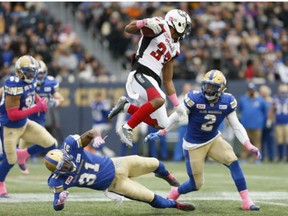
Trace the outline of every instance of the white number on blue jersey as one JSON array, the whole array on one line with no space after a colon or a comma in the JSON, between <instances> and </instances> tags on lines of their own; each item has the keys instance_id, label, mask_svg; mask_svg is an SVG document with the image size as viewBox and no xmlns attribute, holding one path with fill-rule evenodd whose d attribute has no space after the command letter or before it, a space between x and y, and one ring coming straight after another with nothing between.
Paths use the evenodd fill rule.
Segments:
<instances>
[{"instance_id":1,"label":"white number on blue jersey","mask_svg":"<svg viewBox=\"0 0 288 216\"><path fill-rule=\"evenodd\" d=\"M282 103L277 103L276 106L276 114L280 115L281 114L287 115L288 113L288 104L287 103L281 104Z\"/></svg>"},{"instance_id":2,"label":"white number on blue jersey","mask_svg":"<svg viewBox=\"0 0 288 216\"><path fill-rule=\"evenodd\" d=\"M84 184L89 185L93 185L95 181L97 178L96 174L87 173L83 173L79 178L79 184L82 185ZM98 172L100 167L99 164L92 164L85 162L84 166L86 170L87 169L92 169L96 172Z\"/></svg>"},{"instance_id":3,"label":"white number on blue jersey","mask_svg":"<svg viewBox=\"0 0 288 216\"><path fill-rule=\"evenodd\" d=\"M208 122L202 124L201 126L201 130L206 131L212 131L213 127L213 125L216 121L216 116L214 115L208 114L204 116L204 119L209 121L206 121Z\"/></svg>"}]
</instances>

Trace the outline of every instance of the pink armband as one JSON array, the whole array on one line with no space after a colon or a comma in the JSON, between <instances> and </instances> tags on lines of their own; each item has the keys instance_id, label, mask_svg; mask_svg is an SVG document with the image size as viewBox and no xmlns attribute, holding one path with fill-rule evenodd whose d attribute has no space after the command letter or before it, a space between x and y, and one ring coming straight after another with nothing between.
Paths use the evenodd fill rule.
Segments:
<instances>
[{"instance_id":1,"label":"pink armband","mask_svg":"<svg viewBox=\"0 0 288 216\"><path fill-rule=\"evenodd\" d=\"M251 144L249 140L248 140L246 141L245 141L243 145L250 151L254 146Z\"/></svg>"},{"instance_id":2,"label":"pink armband","mask_svg":"<svg viewBox=\"0 0 288 216\"><path fill-rule=\"evenodd\" d=\"M143 19L145 20L140 20L136 21L136 25L138 29L140 29L144 27L147 23L147 20Z\"/></svg>"},{"instance_id":3,"label":"pink armband","mask_svg":"<svg viewBox=\"0 0 288 216\"><path fill-rule=\"evenodd\" d=\"M178 106L179 105L179 101L177 96L175 92L174 94L168 96L171 102L173 103L174 107Z\"/></svg>"}]
</instances>

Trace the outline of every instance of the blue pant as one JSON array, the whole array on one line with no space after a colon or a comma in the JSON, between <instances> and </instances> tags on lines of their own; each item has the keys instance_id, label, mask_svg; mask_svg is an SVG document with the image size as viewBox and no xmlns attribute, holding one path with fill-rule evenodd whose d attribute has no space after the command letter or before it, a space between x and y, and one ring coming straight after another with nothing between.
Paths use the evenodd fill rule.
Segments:
<instances>
[{"instance_id":1,"label":"blue pant","mask_svg":"<svg viewBox=\"0 0 288 216\"><path fill-rule=\"evenodd\" d=\"M273 134L274 132L274 128L272 127L270 128L264 128L262 134L262 150L261 148L262 154L262 159L263 159L268 156L268 159L271 161L275 160L274 159L274 138Z\"/></svg>"},{"instance_id":2,"label":"blue pant","mask_svg":"<svg viewBox=\"0 0 288 216\"><path fill-rule=\"evenodd\" d=\"M161 136L159 140L160 150L160 155L161 159L166 160L168 159L168 151L167 147L166 136L164 135L165 136ZM157 141L150 141L149 144L149 157L153 157L158 158L157 143ZM148 129L148 134L151 133L157 132L159 130L149 126Z\"/></svg>"},{"instance_id":3,"label":"blue pant","mask_svg":"<svg viewBox=\"0 0 288 216\"><path fill-rule=\"evenodd\" d=\"M178 142L176 144L174 148L173 159L175 161L181 161L183 158L184 157L183 152L183 148L182 146L183 142L183 138L187 129L187 125L180 125L178 129Z\"/></svg>"}]
</instances>

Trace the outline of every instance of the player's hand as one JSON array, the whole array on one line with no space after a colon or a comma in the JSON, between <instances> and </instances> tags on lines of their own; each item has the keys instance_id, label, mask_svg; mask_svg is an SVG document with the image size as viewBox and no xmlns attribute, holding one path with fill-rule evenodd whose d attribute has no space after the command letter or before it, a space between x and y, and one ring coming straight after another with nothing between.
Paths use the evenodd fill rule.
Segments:
<instances>
[{"instance_id":1,"label":"player's hand","mask_svg":"<svg viewBox=\"0 0 288 216\"><path fill-rule=\"evenodd\" d=\"M159 132L153 132L155 133L151 133L147 135L144 139L144 143L149 143L150 141L154 141L158 139L161 135Z\"/></svg>"},{"instance_id":2,"label":"player's hand","mask_svg":"<svg viewBox=\"0 0 288 216\"><path fill-rule=\"evenodd\" d=\"M64 190L64 191L61 192L59 196L59 200L61 204L64 204L66 201L68 197L69 193L69 192Z\"/></svg>"},{"instance_id":3,"label":"player's hand","mask_svg":"<svg viewBox=\"0 0 288 216\"><path fill-rule=\"evenodd\" d=\"M105 143L105 142L104 138L103 140L101 136L98 136L94 138L93 141L92 146L95 148L97 148L101 145Z\"/></svg>"},{"instance_id":4,"label":"player's hand","mask_svg":"<svg viewBox=\"0 0 288 216\"><path fill-rule=\"evenodd\" d=\"M46 101L45 100L41 98L41 99L38 100L36 104L36 105L39 110L39 111L43 112L47 112L48 111L48 107Z\"/></svg>"},{"instance_id":5,"label":"player's hand","mask_svg":"<svg viewBox=\"0 0 288 216\"><path fill-rule=\"evenodd\" d=\"M49 98L48 102L47 103L48 107L50 108L51 107L55 107L56 105L56 100L53 98Z\"/></svg>"},{"instance_id":6,"label":"player's hand","mask_svg":"<svg viewBox=\"0 0 288 216\"><path fill-rule=\"evenodd\" d=\"M186 119L184 118L187 118L187 111L184 104L182 103L177 106L175 107L174 108L177 113L179 117L179 120L180 122Z\"/></svg>"},{"instance_id":7,"label":"player's hand","mask_svg":"<svg viewBox=\"0 0 288 216\"><path fill-rule=\"evenodd\" d=\"M272 122L269 118L266 122L266 128L271 128L272 124Z\"/></svg>"},{"instance_id":8,"label":"player's hand","mask_svg":"<svg viewBox=\"0 0 288 216\"><path fill-rule=\"evenodd\" d=\"M260 152L258 148L250 143L250 141L246 141L244 144L244 145L248 151L254 155L255 155L256 158L260 160L262 157Z\"/></svg>"},{"instance_id":9,"label":"player's hand","mask_svg":"<svg viewBox=\"0 0 288 216\"><path fill-rule=\"evenodd\" d=\"M145 19L146 24L143 26L150 28L156 35L162 32L162 29L160 25L161 24L159 20L156 18L149 18Z\"/></svg>"}]
</instances>

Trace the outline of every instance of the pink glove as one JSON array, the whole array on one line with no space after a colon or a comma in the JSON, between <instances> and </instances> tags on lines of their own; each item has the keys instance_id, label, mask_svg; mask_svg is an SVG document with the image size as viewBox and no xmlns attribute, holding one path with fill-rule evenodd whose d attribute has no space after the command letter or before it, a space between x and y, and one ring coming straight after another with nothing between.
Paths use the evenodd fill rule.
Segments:
<instances>
[{"instance_id":1,"label":"pink glove","mask_svg":"<svg viewBox=\"0 0 288 216\"><path fill-rule=\"evenodd\" d=\"M59 204L64 204L68 197L69 193L69 192L64 190L64 191L61 192L59 196Z\"/></svg>"},{"instance_id":2,"label":"pink glove","mask_svg":"<svg viewBox=\"0 0 288 216\"><path fill-rule=\"evenodd\" d=\"M261 154L258 148L251 144L250 141L246 140L248 141L245 141L244 145L248 151L249 151L254 155L255 155L257 159L261 159L261 157L262 159Z\"/></svg>"},{"instance_id":3,"label":"pink glove","mask_svg":"<svg viewBox=\"0 0 288 216\"><path fill-rule=\"evenodd\" d=\"M43 112L47 112L48 111L48 107L46 101L45 100L41 98L41 99L38 100L36 104L36 106L39 110L39 111Z\"/></svg>"},{"instance_id":4,"label":"pink glove","mask_svg":"<svg viewBox=\"0 0 288 216\"><path fill-rule=\"evenodd\" d=\"M103 140L101 136L98 136L93 139L93 144L92 144L94 148L96 148L105 143L105 142L104 138Z\"/></svg>"}]
</instances>

